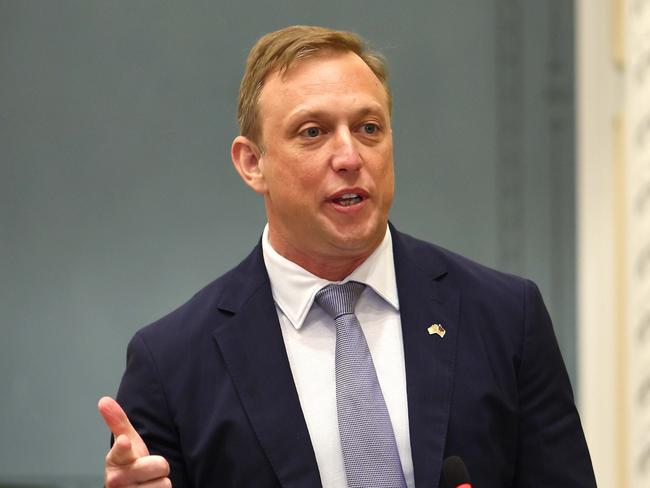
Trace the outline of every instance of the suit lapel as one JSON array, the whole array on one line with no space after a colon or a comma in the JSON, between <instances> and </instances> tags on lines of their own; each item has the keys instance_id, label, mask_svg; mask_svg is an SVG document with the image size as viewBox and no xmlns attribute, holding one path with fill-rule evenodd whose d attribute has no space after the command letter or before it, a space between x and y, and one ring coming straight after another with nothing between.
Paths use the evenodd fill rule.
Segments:
<instances>
[{"instance_id":1,"label":"suit lapel","mask_svg":"<svg viewBox=\"0 0 650 488\"><path fill-rule=\"evenodd\" d=\"M444 284L446 272L441 259L436 260L431 257L434 252L431 248L416 250L414 246L427 246L423 243L412 241L392 229L395 264L403 333L411 444L416 486L438 486L445 445L450 411L458 329L459 297L457 292ZM427 328L434 324L440 324L444 329L444 336L428 333Z\"/></svg>"},{"instance_id":2,"label":"suit lapel","mask_svg":"<svg viewBox=\"0 0 650 488\"><path fill-rule=\"evenodd\" d=\"M216 327L214 335L252 426L283 487L321 486L317 464L293 380L261 252L259 247L233 272L231 291L221 298L219 309L233 315ZM431 258L431 247L418 253L414 246L425 246L399 234L391 225L404 345L411 444L416 486L436 486L440 479L450 411L458 330L459 294L444 283L446 271L442 262ZM441 324L445 330L444 337L429 334L426 329L433 324Z\"/></svg>"},{"instance_id":3,"label":"suit lapel","mask_svg":"<svg viewBox=\"0 0 650 488\"><path fill-rule=\"evenodd\" d=\"M260 442L283 487L321 486L320 477L309 435L300 405L287 356L267 275L263 262L261 247L259 246L239 268L234 276L230 294L221 299L221 309L234 314L215 330L214 335L247 415Z\"/></svg>"}]
</instances>

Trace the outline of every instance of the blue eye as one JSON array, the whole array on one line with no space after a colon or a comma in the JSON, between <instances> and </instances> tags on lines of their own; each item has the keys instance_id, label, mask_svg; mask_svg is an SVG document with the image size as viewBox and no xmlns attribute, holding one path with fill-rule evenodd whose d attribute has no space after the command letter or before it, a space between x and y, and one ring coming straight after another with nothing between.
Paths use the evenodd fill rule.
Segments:
<instances>
[{"instance_id":1,"label":"blue eye","mask_svg":"<svg viewBox=\"0 0 650 488\"><path fill-rule=\"evenodd\" d=\"M363 124L362 129L365 134L369 135L373 135L377 133L379 129L379 128L376 124L372 123L365 123L367 124Z\"/></svg>"},{"instance_id":2,"label":"blue eye","mask_svg":"<svg viewBox=\"0 0 650 488\"><path fill-rule=\"evenodd\" d=\"M306 137L313 138L317 137L321 134L321 130L317 127L309 127L303 131L303 133Z\"/></svg>"}]
</instances>

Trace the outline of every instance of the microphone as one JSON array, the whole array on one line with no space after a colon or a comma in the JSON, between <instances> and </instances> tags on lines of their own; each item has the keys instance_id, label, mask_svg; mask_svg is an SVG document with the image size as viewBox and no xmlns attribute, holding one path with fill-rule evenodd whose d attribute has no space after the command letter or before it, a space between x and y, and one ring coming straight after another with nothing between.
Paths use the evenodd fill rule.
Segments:
<instances>
[{"instance_id":1,"label":"microphone","mask_svg":"<svg viewBox=\"0 0 650 488\"><path fill-rule=\"evenodd\" d=\"M468 471L462 459L458 456L450 456L444 460L442 468L445 481L446 481L448 488L472 488Z\"/></svg>"}]
</instances>

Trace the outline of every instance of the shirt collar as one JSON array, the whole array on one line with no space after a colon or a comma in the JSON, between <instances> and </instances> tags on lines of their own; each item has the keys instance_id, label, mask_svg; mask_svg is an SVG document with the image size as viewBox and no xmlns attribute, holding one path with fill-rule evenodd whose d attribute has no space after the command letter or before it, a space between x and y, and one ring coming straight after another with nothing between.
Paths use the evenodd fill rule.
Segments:
<instances>
[{"instance_id":1,"label":"shirt collar","mask_svg":"<svg viewBox=\"0 0 650 488\"><path fill-rule=\"evenodd\" d=\"M296 329L300 329L313 303L315 295L318 291L332 282L318 277L277 253L270 244L268 237L268 223L264 229L262 240L263 257L271 285L272 293L276 305L289 320ZM397 311L399 306L393 257L392 239L388 227L383 240L370 256L348 276L338 283L350 281L357 281L365 284Z\"/></svg>"}]
</instances>

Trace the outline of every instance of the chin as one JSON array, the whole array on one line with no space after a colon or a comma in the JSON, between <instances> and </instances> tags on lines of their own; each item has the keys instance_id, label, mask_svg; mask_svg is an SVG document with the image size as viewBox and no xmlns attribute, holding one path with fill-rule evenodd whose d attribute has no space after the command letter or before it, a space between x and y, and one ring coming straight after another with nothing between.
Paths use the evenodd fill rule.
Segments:
<instances>
[{"instance_id":1,"label":"chin","mask_svg":"<svg viewBox=\"0 0 650 488\"><path fill-rule=\"evenodd\" d=\"M341 250L346 250L352 253L361 253L371 251L380 243L385 231L387 223L379 228L375 225L362 228L357 227L343 231L338 229L331 235L334 245Z\"/></svg>"}]
</instances>

